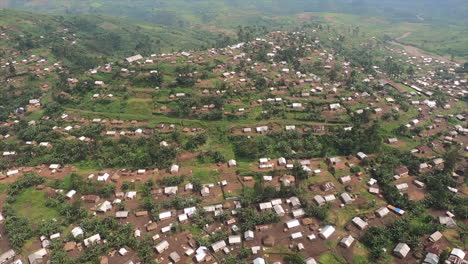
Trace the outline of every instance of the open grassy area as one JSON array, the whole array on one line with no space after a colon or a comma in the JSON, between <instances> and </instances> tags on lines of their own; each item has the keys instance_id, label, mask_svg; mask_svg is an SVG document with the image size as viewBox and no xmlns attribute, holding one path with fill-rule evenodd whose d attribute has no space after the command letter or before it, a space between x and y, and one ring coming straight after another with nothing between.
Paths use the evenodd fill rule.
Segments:
<instances>
[{"instance_id":1,"label":"open grassy area","mask_svg":"<svg viewBox=\"0 0 468 264\"><path fill-rule=\"evenodd\" d=\"M385 132L385 136L388 137L392 137L390 136L394 135L394 131L402 125L405 125L409 123L412 119L416 119L419 113L417 108L411 106L407 112L401 111L399 113L400 117L399 117L398 121L389 121L391 122L386 121L382 126Z\"/></svg>"},{"instance_id":2,"label":"open grassy area","mask_svg":"<svg viewBox=\"0 0 468 264\"><path fill-rule=\"evenodd\" d=\"M194 178L199 180L203 183L212 183L218 181L218 174L217 172L210 169L207 169L201 168L199 169L195 169L193 172L193 174Z\"/></svg>"},{"instance_id":3,"label":"open grassy area","mask_svg":"<svg viewBox=\"0 0 468 264\"><path fill-rule=\"evenodd\" d=\"M190 233L197 235L199 235L203 233L203 230L198 227L194 225L191 225L189 228Z\"/></svg>"},{"instance_id":4,"label":"open grassy area","mask_svg":"<svg viewBox=\"0 0 468 264\"><path fill-rule=\"evenodd\" d=\"M412 33L408 37L401 40L402 43L413 45L433 53L450 56L452 54L456 57L466 59L468 58L468 50L466 49L468 41L468 32L466 27L452 25L448 25L445 27L425 24L415 31L411 31Z\"/></svg>"},{"instance_id":5,"label":"open grassy area","mask_svg":"<svg viewBox=\"0 0 468 264\"><path fill-rule=\"evenodd\" d=\"M61 182L60 188L63 189L67 190L71 188L70 185L71 187L71 174L66 176L65 176Z\"/></svg>"},{"instance_id":6,"label":"open grassy area","mask_svg":"<svg viewBox=\"0 0 468 264\"><path fill-rule=\"evenodd\" d=\"M468 59L468 51L465 49L468 44L468 36L466 27L459 25L448 25L432 24L425 22L412 23L406 22L395 22L379 17L366 17L348 14L332 13L310 13L322 21L328 22L344 29L348 29L352 24L352 27L359 27L365 36L373 36L382 37L385 35L395 38L402 36L406 33L411 32L406 37L399 40L402 43L415 46L430 53L446 56L453 54L456 58Z\"/></svg>"},{"instance_id":7,"label":"open grassy area","mask_svg":"<svg viewBox=\"0 0 468 264\"><path fill-rule=\"evenodd\" d=\"M42 117L43 113L43 111L41 110L32 112L27 116L27 120L38 120Z\"/></svg>"},{"instance_id":8,"label":"open grassy area","mask_svg":"<svg viewBox=\"0 0 468 264\"><path fill-rule=\"evenodd\" d=\"M328 252L324 254L318 260L320 264L345 264L347 263L344 259L334 252Z\"/></svg>"},{"instance_id":9,"label":"open grassy area","mask_svg":"<svg viewBox=\"0 0 468 264\"><path fill-rule=\"evenodd\" d=\"M7 185L2 183L0 185L0 194L4 193L6 189Z\"/></svg>"},{"instance_id":10,"label":"open grassy area","mask_svg":"<svg viewBox=\"0 0 468 264\"><path fill-rule=\"evenodd\" d=\"M76 173L77 173L81 175L90 174L96 171L97 169L98 171L100 167L95 160L90 160L88 161L83 161L73 164L77 169Z\"/></svg>"},{"instance_id":11,"label":"open grassy area","mask_svg":"<svg viewBox=\"0 0 468 264\"><path fill-rule=\"evenodd\" d=\"M461 248L465 248L468 246L468 242L466 239L463 241L460 240L460 235L458 231L453 229L448 229L443 232L444 236L449 242L457 247Z\"/></svg>"},{"instance_id":12,"label":"open grassy area","mask_svg":"<svg viewBox=\"0 0 468 264\"><path fill-rule=\"evenodd\" d=\"M150 115L152 114L152 109L153 109L152 105L152 101L153 100L149 99L132 98L127 101L127 106L125 110L125 113L131 114Z\"/></svg>"},{"instance_id":13,"label":"open grassy area","mask_svg":"<svg viewBox=\"0 0 468 264\"><path fill-rule=\"evenodd\" d=\"M353 254L354 254L354 258L353 258L356 264L365 264L369 263L368 259L367 258L367 254L368 254L366 249L365 246L358 241L356 242L355 242Z\"/></svg>"},{"instance_id":14,"label":"open grassy area","mask_svg":"<svg viewBox=\"0 0 468 264\"><path fill-rule=\"evenodd\" d=\"M13 207L16 212L21 216L25 217L33 223L37 224L42 220L48 220L53 218L57 218L59 215L57 211L49 208L45 206L46 199L45 192L41 191L35 190L35 188L29 188L16 197L16 200Z\"/></svg>"}]
</instances>

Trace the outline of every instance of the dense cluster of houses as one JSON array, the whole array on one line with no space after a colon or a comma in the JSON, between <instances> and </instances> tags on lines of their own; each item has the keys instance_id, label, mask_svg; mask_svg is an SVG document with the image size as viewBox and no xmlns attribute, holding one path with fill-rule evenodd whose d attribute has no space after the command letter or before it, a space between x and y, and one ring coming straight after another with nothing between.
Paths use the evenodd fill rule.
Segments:
<instances>
[{"instance_id":1,"label":"dense cluster of houses","mask_svg":"<svg viewBox=\"0 0 468 264\"><path fill-rule=\"evenodd\" d=\"M367 172L348 173L351 168L368 160L370 155L358 151L354 156L344 157L333 156L322 159L292 159L263 157L249 168L261 177L263 183L277 187L297 185L300 181L289 173L298 162L304 171L320 180L309 185L311 203L318 207L330 206L330 210L338 214L346 214L344 226L323 223L307 215L306 208L297 196L273 199L255 204L254 209L259 213L272 212L280 218L280 223L260 225L242 232L239 227L238 210L243 207L236 197L224 198L224 191L235 184L251 186L258 180L253 174L237 175L238 161L231 159L217 167L226 174L219 181L203 182L200 191L194 192L194 182L189 181L180 186L163 186L151 190L150 196L158 202L180 196L198 196L205 199L202 204L181 209L165 209L158 212L157 221L150 220L148 211L140 209L140 190L117 190L109 199L95 195L82 195L75 190L52 190L64 194L68 202L76 200L82 201L95 217L111 216L121 222L134 224L133 236L138 240L149 233L153 240L156 259L161 263L183 263L188 259L196 263L216 263L225 256L234 255L244 246L252 252L248 262L255 264L279 264L283 262L267 253L277 245L306 256L305 263L310 264L318 263L319 256L331 250L329 245L335 245L349 251L371 226L380 226L389 220L405 217L408 212L384 201L378 180L368 177ZM269 113L262 107L270 104L287 109L288 113L299 114L307 113L310 99L321 99L319 110L326 121L341 121L349 114L361 115L368 111L378 119L389 113L402 113L400 102L389 95L387 91L355 91L338 82L326 82L316 74L294 71L289 62L275 60L288 45L295 45L293 41L310 36L305 32L273 32L264 39L260 38L248 43L241 43L224 48L198 52L176 52L165 54L154 54L147 57L138 54L125 59L125 69L112 63L89 70L86 75L95 79L93 84L103 92L91 94L90 100L119 100L119 94L111 91L113 87L101 78L101 73L118 73L125 77L142 72L149 75L157 72L145 68L159 63L199 66L221 56L227 59L212 69L213 82L225 83L227 88L220 89L203 80L199 71L188 74L197 79L194 89L202 96L226 96L228 88L236 93L247 92L255 95L249 104L239 100L231 100L223 110L223 115L237 115L252 118ZM409 57L406 62L416 67L418 73L428 73L405 83L409 90L400 85L384 80L376 80L375 75L364 76L360 82L370 85L380 82L384 87L389 85L404 94L408 104L419 112L405 121L403 126L410 130L423 129L418 136L442 134L427 144L418 146L410 151L428 160L419 165L419 172L428 172L436 168L443 168L445 161L439 154L445 146L462 145L467 152L466 110L458 110L455 105L467 94L467 81L448 63L428 57ZM76 137L71 134L88 124L103 124L106 128L102 135L111 138L126 136L134 137L154 135L155 131L166 132L180 131L191 134L205 132L202 128L160 123L153 126L141 121L108 120L99 118L85 119L73 114L65 113L59 119L63 125L52 127L69 140L93 141L85 136ZM29 264L38 263L48 258L51 240L62 240L64 251L75 253L107 241L98 233L92 233L79 226L73 226L70 233L78 242L67 241L66 234L58 233L39 237L40 246L28 256ZM105 170L87 175L88 180L121 185L124 180L136 183L155 177L188 174L193 177L192 169L184 163L175 162L165 171L154 168L143 168L136 170ZM192 234L179 234L172 232L175 225L189 224L200 210L214 217L227 214L227 221L206 226L203 231L209 233L224 230L228 236L205 247L196 243ZM279 130L303 132L311 130L316 134L329 132L328 123L307 125L289 120L287 124L240 122L231 132L253 137ZM329 71L337 65L342 75L347 76L352 69L350 62L341 62L333 52L320 47L321 39L313 33L313 41L296 48L305 50L309 55L297 60L304 65L311 65L315 61L323 62L320 70ZM393 184L401 194L424 193L425 184L412 175L409 168L401 166L394 169ZM63 163L33 168L10 168L0 175L0 181L32 170L57 175L67 174L72 170ZM32 55L20 61L3 62L2 68L13 64L36 65L34 72L43 77L62 65ZM102 264L111 263L116 259L125 264L138 263L138 258L133 255L134 249L123 247L100 259ZM259 92L246 69L235 69L241 63L276 85L267 88L268 94ZM399 263L411 263L414 249L400 241L393 249L389 249ZM267 62L255 61L243 48L247 46L254 49L268 45ZM466 250L453 247L446 263L464 264ZM448 211L436 218L440 224L452 229L458 227L453 213ZM26 108L17 110L18 120L25 111L35 111L42 107L43 98L31 98ZM428 250L420 260L424 263L439 263L441 250ZM23 263L12 249L0 255L0 264L15 260L15 264ZM434 66L450 65L443 71L454 76L453 81L439 78ZM188 92L172 92L163 100L167 103L189 96ZM426 240L435 245L446 240L442 232L436 231ZM384 140L389 146L399 147L405 144L401 138L392 136ZM359 210L366 201L367 196L378 204L366 213ZM28 141L23 144L47 148L55 147L51 142ZM208 104L201 107L191 107L192 111L205 112L215 110L215 104ZM2 159L16 159L17 150L2 150ZM440 105L435 96L436 91L449 95L446 105ZM331 169L347 172L329 177ZM71 78L67 81L72 86L80 82L78 78ZM161 140L160 147L167 147L175 143ZM28 126L36 126L38 121L29 119ZM464 191L449 187L449 191L459 194ZM164 105L158 108L162 112L171 110ZM12 135L1 135L1 140L8 140ZM352 126L344 126L345 130L353 130ZM380 73L379 66L373 66Z\"/></svg>"}]
</instances>

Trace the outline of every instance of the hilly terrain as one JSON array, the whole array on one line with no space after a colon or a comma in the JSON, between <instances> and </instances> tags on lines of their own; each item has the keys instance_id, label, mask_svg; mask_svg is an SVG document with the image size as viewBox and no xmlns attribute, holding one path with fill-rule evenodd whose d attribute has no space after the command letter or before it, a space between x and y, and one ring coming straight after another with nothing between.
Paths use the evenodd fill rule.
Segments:
<instances>
[{"instance_id":1,"label":"hilly terrain","mask_svg":"<svg viewBox=\"0 0 468 264\"><path fill-rule=\"evenodd\" d=\"M278 263L291 264L381 263L418 264L426 257L455 264L463 259L468 221L467 196L467 79L468 65L403 49L398 43L373 36L379 27L361 27L365 22L362 17L330 13L312 14L296 31L278 30L262 34L251 28L241 28L224 47L126 57L124 48L107 53L89 44L100 35L120 29L107 25L96 30L73 26L79 21L92 19L98 25L115 20L91 16L43 16L25 12L10 11L11 16L3 24L1 38L4 54L0 60L0 203L2 207L0 215L0 258L17 263L41 261L56 264L204 263L237 264ZM385 32L393 36L412 28L409 23L398 30ZM88 61L96 56L93 67ZM128 45L136 44L126 37Z\"/></svg>"},{"instance_id":2,"label":"hilly terrain","mask_svg":"<svg viewBox=\"0 0 468 264\"><path fill-rule=\"evenodd\" d=\"M217 34L200 30L191 30L162 25L154 25L101 15L64 16L40 14L16 10L5 9L0 11L0 24L1 32L7 36L0 38L0 43L4 57L10 51L20 51L35 50L44 52L44 48L50 50L52 55L70 65L75 66L83 66L85 70L94 67L105 58L118 58L139 53L145 54L177 51L183 49L190 49L212 46L219 37Z\"/></svg>"},{"instance_id":3,"label":"hilly terrain","mask_svg":"<svg viewBox=\"0 0 468 264\"><path fill-rule=\"evenodd\" d=\"M133 1L115 0L86 0L82 1L60 0L17 0L13 1L3 0L3 7L29 9L44 12L73 13L77 14L88 13L104 13L132 17L154 22L170 24L179 22L178 19L189 20L189 16L197 16L205 22L212 22L227 14L236 16L236 9L245 11L268 14L294 14L306 12L322 12L345 13L370 16L379 16L401 21L415 22L425 20L436 22L462 23L467 21L468 3L462 0L450 0L446 1L424 0L405 1L401 0L385 0L381 1L367 0L330 0L326 1L316 0L294 0L290 1L268 0L249 1L245 0L155 0L139 0Z\"/></svg>"},{"instance_id":4,"label":"hilly terrain","mask_svg":"<svg viewBox=\"0 0 468 264\"><path fill-rule=\"evenodd\" d=\"M260 0L256 1L234 0L0 0L0 33L0 264L191 264L466 264L468 233L468 31L465 19L466 1L400 0Z\"/></svg>"},{"instance_id":5,"label":"hilly terrain","mask_svg":"<svg viewBox=\"0 0 468 264\"><path fill-rule=\"evenodd\" d=\"M270 1L264 0L256 1L234 0L173 0L169 1L163 0L154 1L146 0L127 1L121 0L85 0L81 1L59 0L22 0L16 1L2 0L0 6L11 8L16 8L53 14L65 14L92 15L101 14L138 21L151 25L155 25L159 28L167 26L181 30L199 31L201 30L219 34L233 34L239 25L245 26L254 25L271 28L293 28L298 25L322 17L324 13L333 14L334 19L327 18L326 22L339 22L345 20L347 24L359 25L365 30L372 28L377 36L392 35L382 32L394 32L406 25L409 29L399 35L392 34L396 38L411 31L405 38L398 39L400 42L418 47L433 53L467 59L468 55L464 47L468 46L468 4L462 0L437 1L433 0L425 1L419 0L407 1L338 0L320 1L316 0Z\"/></svg>"}]
</instances>

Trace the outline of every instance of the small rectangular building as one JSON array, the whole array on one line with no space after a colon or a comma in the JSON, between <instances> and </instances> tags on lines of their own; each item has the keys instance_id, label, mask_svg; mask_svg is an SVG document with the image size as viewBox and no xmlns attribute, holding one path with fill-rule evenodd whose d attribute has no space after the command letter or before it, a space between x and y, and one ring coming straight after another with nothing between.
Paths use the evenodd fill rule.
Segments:
<instances>
[{"instance_id":1,"label":"small rectangular building","mask_svg":"<svg viewBox=\"0 0 468 264\"><path fill-rule=\"evenodd\" d=\"M221 250L227 246L225 241L223 240L221 240L216 242L211 245L212 249L215 253Z\"/></svg>"},{"instance_id":2,"label":"small rectangular building","mask_svg":"<svg viewBox=\"0 0 468 264\"><path fill-rule=\"evenodd\" d=\"M361 230L362 230L368 227L368 223L363 220L363 219L359 217L355 217L352 219L352 223Z\"/></svg>"},{"instance_id":3,"label":"small rectangular building","mask_svg":"<svg viewBox=\"0 0 468 264\"><path fill-rule=\"evenodd\" d=\"M12 249L9 250L0 255L0 264L2 264L14 258L16 254L14 250Z\"/></svg>"},{"instance_id":4,"label":"small rectangular building","mask_svg":"<svg viewBox=\"0 0 468 264\"><path fill-rule=\"evenodd\" d=\"M326 202L324 198L322 197L324 196L319 195L315 195L313 199L314 199L314 201L318 204L316 205L321 205L325 203Z\"/></svg>"},{"instance_id":5,"label":"small rectangular building","mask_svg":"<svg viewBox=\"0 0 468 264\"><path fill-rule=\"evenodd\" d=\"M169 248L169 243L165 240L159 243L154 247L156 251L160 254Z\"/></svg>"},{"instance_id":6,"label":"small rectangular building","mask_svg":"<svg viewBox=\"0 0 468 264\"><path fill-rule=\"evenodd\" d=\"M349 194L345 192L344 194L343 192L340 196L340 197L344 204L348 204L352 202L353 200Z\"/></svg>"},{"instance_id":7,"label":"small rectangular building","mask_svg":"<svg viewBox=\"0 0 468 264\"><path fill-rule=\"evenodd\" d=\"M436 242L441 239L443 235L442 234L441 232L437 231L435 232L434 233L430 235L429 240L429 241L434 242Z\"/></svg>"},{"instance_id":8,"label":"small rectangular building","mask_svg":"<svg viewBox=\"0 0 468 264\"><path fill-rule=\"evenodd\" d=\"M228 241L230 245L239 244L241 243L241 236L239 235L232 235L228 237Z\"/></svg>"},{"instance_id":9,"label":"small rectangular building","mask_svg":"<svg viewBox=\"0 0 468 264\"><path fill-rule=\"evenodd\" d=\"M386 216L390 212L388 208L386 207L382 207L378 209L375 212L376 216L377 216L381 218Z\"/></svg>"},{"instance_id":10,"label":"small rectangular building","mask_svg":"<svg viewBox=\"0 0 468 264\"><path fill-rule=\"evenodd\" d=\"M171 252L169 255L169 257L173 263L175 263L179 262L181 258L179 254L178 253L174 251L175 252Z\"/></svg>"},{"instance_id":11,"label":"small rectangular building","mask_svg":"<svg viewBox=\"0 0 468 264\"><path fill-rule=\"evenodd\" d=\"M409 252L410 251L410 247L405 243L399 243L395 248L393 251L394 255L400 258L405 258Z\"/></svg>"},{"instance_id":12,"label":"small rectangular building","mask_svg":"<svg viewBox=\"0 0 468 264\"><path fill-rule=\"evenodd\" d=\"M291 219L293 220L290 220L287 222L286 223L287 228L290 229L300 226L300 224L299 220L295 219Z\"/></svg>"},{"instance_id":13,"label":"small rectangular building","mask_svg":"<svg viewBox=\"0 0 468 264\"><path fill-rule=\"evenodd\" d=\"M350 235L343 237L339 243L341 246L345 248L349 248L351 246L355 239Z\"/></svg>"},{"instance_id":14,"label":"small rectangular building","mask_svg":"<svg viewBox=\"0 0 468 264\"><path fill-rule=\"evenodd\" d=\"M319 234L320 237L324 239L328 239L335 231L335 228L333 226L329 225L328 225L323 228L322 229Z\"/></svg>"}]
</instances>

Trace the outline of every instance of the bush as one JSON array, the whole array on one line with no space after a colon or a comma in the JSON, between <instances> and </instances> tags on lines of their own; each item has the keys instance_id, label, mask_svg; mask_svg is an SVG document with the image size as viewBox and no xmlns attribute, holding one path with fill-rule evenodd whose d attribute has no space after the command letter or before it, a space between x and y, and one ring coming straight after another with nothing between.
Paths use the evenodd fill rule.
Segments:
<instances>
[{"instance_id":1,"label":"bush","mask_svg":"<svg viewBox=\"0 0 468 264\"><path fill-rule=\"evenodd\" d=\"M59 103L55 102L51 102L47 104L46 104L44 108L44 115L50 116L54 117L62 114L63 112L63 108Z\"/></svg>"},{"instance_id":2,"label":"bush","mask_svg":"<svg viewBox=\"0 0 468 264\"><path fill-rule=\"evenodd\" d=\"M45 180L44 178L34 173L26 173L26 174L17 179L17 180L8 186L8 190L7 191L8 195L13 196L15 196L21 193L24 189L42 184L46 181Z\"/></svg>"},{"instance_id":3,"label":"bush","mask_svg":"<svg viewBox=\"0 0 468 264\"><path fill-rule=\"evenodd\" d=\"M311 217L315 217L320 220L322 221L326 221L329 215L330 203L327 203L327 204L323 206L319 206L313 205L306 208L305 211L306 216Z\"/></svg>"},{"instance_id":4,"label":"bush","mask_svg":"<svg viewBox=\"0 0 468 264\"><path fill-rule=\"evenodd\" d=\"M254 229L256 225L260 225L276 223L279 221L279 217L274 211L270 211L259 213L255 210L251 208L242 208L238 210L239 220L240 224L239 225L240 228L243 232Z\"/></svg>"},{"instance_id":5,"label":"bush","mask_svg":"<svg viewBox=\"0 0 468 264\"><path fill-rule=\"evenodd\" d=\"M10 216L6 218L5 225L5 232L8 236L11 245L15 250L20 252L23 246L27 240L34 236L34 232L30 223L27 219L19 216Z\"/></svg>"},{"instance_id":6,"label":"bush","mask_svg":"<svg viewBox=\"0 0 468 264\"><path fill-rule=\"evenodd\" d=\"M171 176L163 177L163 178L159 180L160 185L165 186L163 187L172 186L177 186L183 183L186 177L185 175L180 175L182 176Z\"/></svg>"},{"instance_id":7,"label":"bush","mask_svg":"<svg viewBox=\"0 0 468 264\"><path fill-rule=\"evenodd\" d=\"M361 167L357 166L355 166L351 168L350 170L351 174L352 172L353 174L361 171Z\"/></svg>"}]
</instances>

